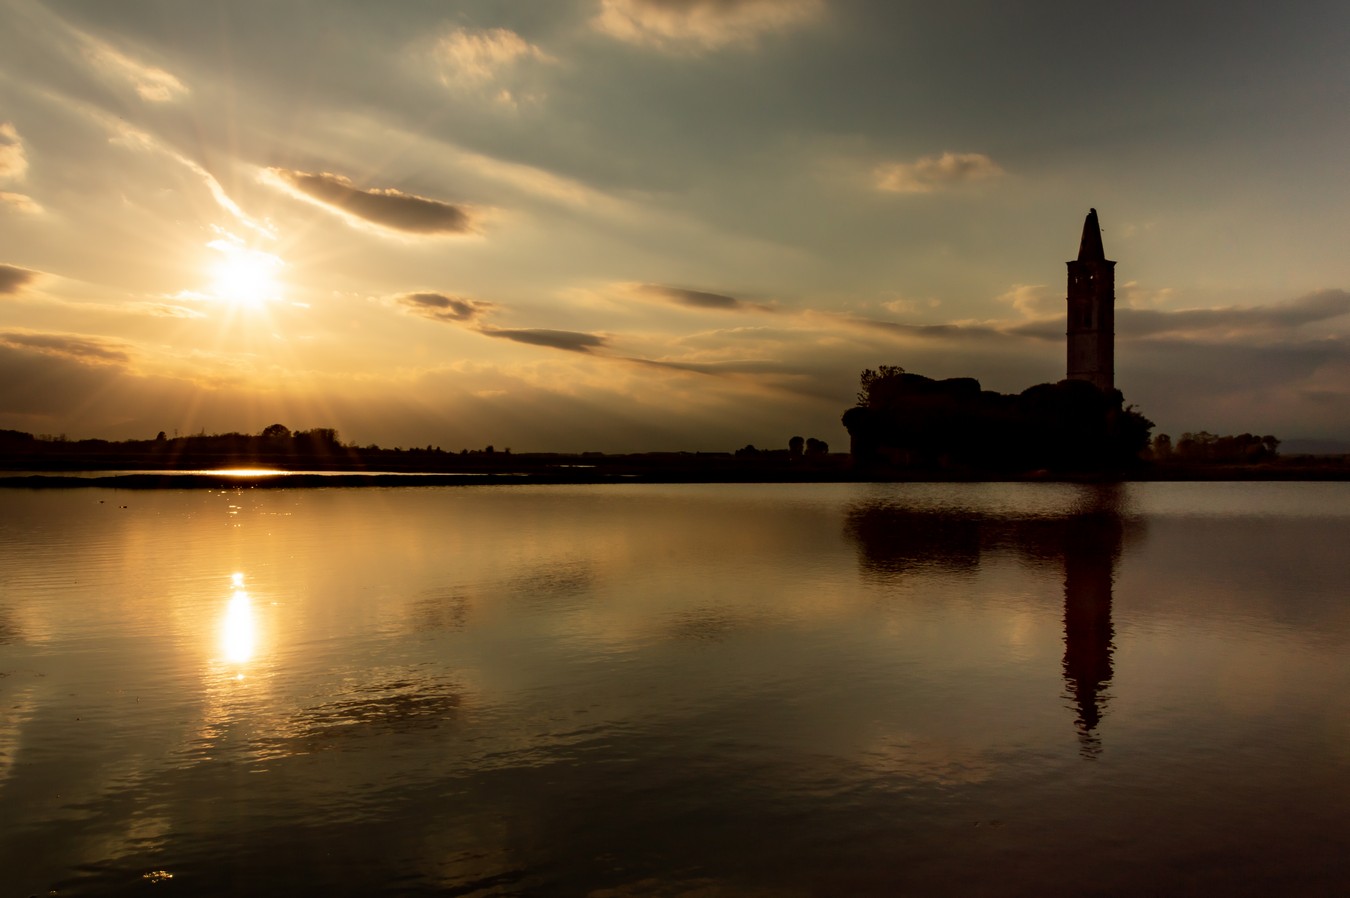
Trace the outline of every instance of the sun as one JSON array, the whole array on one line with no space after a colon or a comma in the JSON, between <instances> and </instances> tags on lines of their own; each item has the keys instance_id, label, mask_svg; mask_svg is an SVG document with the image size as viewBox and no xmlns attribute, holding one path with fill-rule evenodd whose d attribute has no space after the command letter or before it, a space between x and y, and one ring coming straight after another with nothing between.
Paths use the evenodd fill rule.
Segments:
<instances>
[{"instance_id":1,"label":"sun","mask_svg":"<svg viewBox=\"0 0 1350 898\"><path fill-rule=\"evenodd\" d=\"M237 240L217 239L207 245L220 255L210 266L209 273L212 279L210 291L213 296L236 307L258 309L279 298L284 290L279 277L284 264L280 258L270 253L248 246Z\"/></svg>"}]
</instances>

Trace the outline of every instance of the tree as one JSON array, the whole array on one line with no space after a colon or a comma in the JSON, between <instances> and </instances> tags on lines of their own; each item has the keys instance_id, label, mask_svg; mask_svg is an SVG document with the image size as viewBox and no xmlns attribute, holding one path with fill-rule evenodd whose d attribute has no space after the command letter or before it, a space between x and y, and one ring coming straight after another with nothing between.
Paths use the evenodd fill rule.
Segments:
<instances>
[{"instance_id":1,"label":"tree","mask_svg":"<svg viewBox=\"0 0 1350 898\"><path fill-rule=\"evenodd\" d=\"M291 437L291 432L289 428L279 423L274 423L264 428L261 432L261 436L265 439L285 439Z\"/></svg>"},{"instance_id":2,"label":"tree","mask_svg":"<svg viewBox=\"0 0 1350 898\"><path fill-rule=\"evenodd\" d=\"M792 436L788 443L790 455L795 458L802 455L805 441L803 437L799 436Z\"/></svg>"},{"instance_id":3,"label":"tree","mask_svg":"<svg viewBox=\"0 0 1350 898\"><path fill-rule=\"evenodd\" d=\"M857 394L857 406L878 408L884 404L886 388L890 383L896 381L905 371L904 367L891 365L882 365L875 369L865 369L861 372L860 381L860 388Z\"/></svg>"},{"instance_id":4,"label":"tree","mask_svg":"<svg viewBox=\"0 0 1350 898\"><path fill-rule=\"evenodd\" d=\"M805 454L811 457L828 455L829 449L828 443L813 437L807 439L805 445Z\"/></svg>"},{"instance_id":5,"label":"tree","mask_svg":"<svg viewBox=\"0 0 1350 898\"><path fill-rule=\"evenodd\" d=\"M1153 423L1132 407L1126 408L1119 390L1103 391L1085 381L1070 380L1036 385L1014 395L983 390L975 378L931 379L891 365L862 371L858 405L845 411L842 421L849 433L854 461L860 465L905 466L1011 471L1057 470L1068 471L1107 470L1132 463L1147 446Z\"/></svg>"}]
</instances>

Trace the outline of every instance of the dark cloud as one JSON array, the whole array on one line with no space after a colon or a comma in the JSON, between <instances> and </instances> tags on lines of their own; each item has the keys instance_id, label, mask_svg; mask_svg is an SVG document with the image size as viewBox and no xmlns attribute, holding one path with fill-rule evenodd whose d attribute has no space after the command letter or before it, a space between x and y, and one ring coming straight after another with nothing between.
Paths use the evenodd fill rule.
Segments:
<instances>
[{"instance_id":1,"label":"dark cloud","mask_svg":"<svg viewBox=\"0 0 1350 898\"><path fill-rule=\"evenodd\" d=\"M1126 352L1117 354L1117 382L1129 399L1158 424L1154 433L1208 430L1218 433L1271 432L1281 437L1340 437L1344 432L1344 422L1350 414L1350 341L1343 339L1320 339L1286 342L1213 340L1161 337L1131 341Z\"/></svg>"},{"instance_id":2,"label":"dark cloud","mask_svg":"<svg viewBox=\"0 0 1350 898\"><path fill-rule=\"evenodd\" d=\"M1116 330L1119 335L1135 337L1173 333L1220 330L1227 331L1268 330L1290 328L1326 320L1350 313L1350 294L1342 290L1323 290L1285 302L1265 306L1188 310L1169 312L1157 310L1119 309L1116 314Z\"/></svg>"},{"instance_id":3,"label":"dark cloud","mask_svg":"<svg viewBox=\"0 0 1350 898\"><path fill-rule=\"evenodd\" d=\"M726 295L682 288L650 284L644 284L638 288L641 292L682 306L711 309L736 310L747 308L746 304L734 297Z\"/></svg>"},{"instance_id":4,"label":"dark cloud","mask_svg":"<svg viewBox=\"0 0 1350 898\"><path fill-rule=\"evenodd\" d=\"M16 294L24 287L37 278L37 272L15 266L0 263L0 295Z\"/></svg>"},{"instance_id":5,"label":"dark cloud","mask_svg":"<svg viewBox=\"0 0 1350 898\"><path fill-rule=\"evenodd\" d=\"M50 334L15 332L0 332L0 345L31 350L47 354L67 357L81 361L100 363L125 363L131 360L123 348L109 342L91 338L60 334Z\"/></svg>"},{"instance_id":6,"label":"dark cloud","mask_svg":"<svg viewBox=\"0 0 1350 898\"><path fill-rule=\"evenodd\" d=\"M1002 332L986 326L963 324L929 325L909 325L891 321L859 317L848 315L828 315L835 320L867 329L926 340L937 341L955 341L975 339L986 340L1002 336Z\"/></svg>"},{"instance_id":7,"label":"dark cloud","mask_svg":"<svg viewBox=\"0 0 1350 898\"><path fill-rule=\"evenodd\" d=\"M780 361L762 359L732 360L712 362L687 362L633 358L628 360L644 365L686 372L710 375L794 375L804 373L800 367L792 366Z\"/></svg>"},{"instance_id":8,"label":"dark cloud","mask_svg":"<svg viewBox=\"0 0 1350 898\"><path fill-rule=\"evenodd\" d=\"M606 345L606 338L595 334L563 330L541 329L484 328L480 331L487 336L501 338L521 343L547 347L574 352L589 353L592 349Z\"/></svg>"},{"instance_id":9,"label":"dark cloud","mask_svg":"<svg viewBox=\"0 0 1350 898\"><path fill-rule=\"evenodd\" d=\"M1148 309L1116 308L1116 334L1121 337L1140 338L1203 333L1211 336L1248 332L1264 332L1295 328L1350 314L1350 292L1332 289L1314 292L1289 301L1263 306L1233 307L1171 311ZM1051 340L1064 340L1064 321L1061 316L1027 322L1008 329L1007 333Z\"/></svg>"},{"instance_id":10,"label":"dark cloud","mask_svg":"<svg viewBox=\"0 0 1350 898\"><path fill-rule=\"evenodd\" d=\"M745 304L733 296L725 296L721 293L706 293L701 290L688 290L674 286L662 286L655 284L643 284L643 292L669 300L677 305L687 305L699 309L743 309Z\"/></svg>"},{"instance_id":11,"label":"dark cloud","mask_svg":"<svg viewBox=\"0 0 1350 898\"><path fill-rule=\"evenodd\" d=\"M1027 337L1044 340L1064 340L1066 324L1064 316L1054 318L1040 319L1016 325L1006 329L1006 333L1021 337ZM1117 317L1123 310L1117 309Z\"/></svg>"},{"instance_id":12,"label":"dark cloud","mask_svg":"<svg viewBox=\"0 0 1350 898\"><path fill-rule=\"evenodd\" d=\"M432 292L420 292L400 295L394 301L410 313L438 321L461 322L473 320L493 308L493 304L487 302L450 296Z\"/></svg>"},{"instance_id":13,"label":"dark cloud","mask_svg":"<svg viewBox=\"0 0 1350 898\"><path fill-rule=\"evenodd\" d=\"M309 173L273 167L270 171L271 176L291 190L322 204L387 228L419 234L464 234L473 231L470 213L461 206L405 193L393 188L357 189L347 177L330 173Z\"/></svg>"}]
</instances>

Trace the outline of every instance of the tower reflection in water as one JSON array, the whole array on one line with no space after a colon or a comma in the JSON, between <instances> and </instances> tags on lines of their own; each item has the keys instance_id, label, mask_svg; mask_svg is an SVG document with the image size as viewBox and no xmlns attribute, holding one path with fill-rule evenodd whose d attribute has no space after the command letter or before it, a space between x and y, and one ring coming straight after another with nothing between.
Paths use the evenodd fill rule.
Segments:
<instances>
[{"instance_id":1,"label":"tower reflection in water","mask_svg":"<svg viewBox=\"0 0 1350 898\"><path fill-rule=\"evenodd\" d=\"M1100 752L1100 742L1094 731L1100 721L1106 697L1104 692L1113 675L1112 663L1113 643L1112 607L1114 574L1123 544L1124 528L1122 518L1115 511L1093 510L1068 518L1061 543L1064 575L1064 675L1077 710L1077 724L1085 753Z\"/></svg>"},{"instance_id":2,"label":"tower reflection in water","mask_svg":"<svg viewBox=\"0 0 1350 898\"><path fill-rule=\"evenodd\" d=\"M1119 485L1086 486L1073 506L1058 514L1024 514L968 508L908 508L899 500L858 505L849 512L845 529L858 547L863 569L888 576L970 572L978 569L985 554L1012 553L1033 565L1059 568L1063 577L1064 679L1084 756L1094 756L1102 750L1096 730L1103 717L1112 675L1113 638L1112 609L1114 574L1126 540L1142 534L1142 522L1129 519L1122 513L1123 493Z\"/></svg>"}]
</instances>

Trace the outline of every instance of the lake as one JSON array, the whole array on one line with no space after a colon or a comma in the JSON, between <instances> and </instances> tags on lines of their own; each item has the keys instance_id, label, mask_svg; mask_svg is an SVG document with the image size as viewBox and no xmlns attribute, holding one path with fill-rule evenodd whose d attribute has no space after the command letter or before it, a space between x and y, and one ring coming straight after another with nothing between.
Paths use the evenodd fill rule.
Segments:
<instances>
[{"instance_id":1,"label":"lake","mask_svg":"<svg viewBox=\"0 0 1350 898\"><path fill-rule=\"evenodd\" d=\"M6 895L935 895L1344 894L1350 891L1350 562L1350 483L1153 483L1112 487L1038 484L631 485L122 491L0 489L0 877Z\"/></svg>"}]
</instances>

